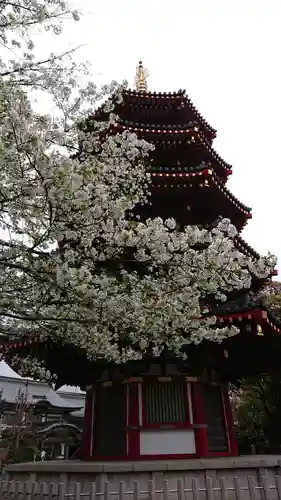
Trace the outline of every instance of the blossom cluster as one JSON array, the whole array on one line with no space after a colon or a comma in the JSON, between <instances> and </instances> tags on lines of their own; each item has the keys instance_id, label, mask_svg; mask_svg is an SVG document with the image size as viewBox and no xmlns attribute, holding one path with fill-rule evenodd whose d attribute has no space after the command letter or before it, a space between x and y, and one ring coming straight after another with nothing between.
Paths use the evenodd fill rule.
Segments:
<instances>
[{"instance_id":1,"label":"blossom cluster","mask_svg":"<svg viewBox=\"0 0 281 500\"><path fill-rule=\"evenodd\" d=\"M50 382L48 383L53 383L57 379L56 375L51 373L46 367L43 362L38 360L36 357L29 355L23 358L17 354L9 358L9 363L12 368L15 368L19 375L23 377L28 377L32 378L36 380L44 380Z\"/></svg>"},{"instance_id":2,"label":"blossom cluster","mask_svg":"<svg viewBox=\"0 0 281 500\"><path fill-rule=\"evenodd\" d=\"M165 347L179 356L185 356L185 346L191 343L197 344L206 339L216 342L239 332L235 326L216 328L216 317L203 314L202 305L226 300L232 290L248 290L251 285L251 275L266 279L276 262L271 255L257 261L245 256L235 248L234 239L238 232L228 219L222 219L215 228L205 229L190 225L179 231L174 219L149 218L143 221L131 216L135 207L148 202L150 181L145 160L152 147L129 132L112 135L98 141L100 131L98 123L92 132L84 131L82 145L83 161L60 153L58 149L49 150L48 140L51 120L38 122L32 114L27 99L17 91L19 110L15 105L3 119L6 136L12 129L17 131L16 143L23 160L20 165L15 157L15 142L8 142L3 154L3 171L6 175L7 201L3 198L3 206L7 206L9 217L2 216L3 227L12 226L12 237L8 243L3 241L3 274L1 279L3 331L39 332L47 338L82 348L91 360L102 359L116 363L139 359L150 349L158 357ZM94 142L97 151L88 150Z\"/></svg>"},{"instance_id":3,"label":"blossom cluster","mask_svg":"<svg viewBox=\"0 0 281 500\"><path fill-rule=\"evenodd\" d=\"M229 219L222 219L215 228L206 229L188 225L180 231L174 219L149 218L142 220L136 215L142 205L150 203L150 177L148 173L148 157L153 147L128 131L118 133L118 117L114 113L114 103L122 98L122 89L115 83L98 90L91 82L78 92L72 66L67 73L53 67L51 74L42 70L40 76L48 92L52 92L59 113L44 117L34 110L20 81L9 78L0 78L0 331L5 334L34 334L83 349L90 360L103 359L117 364L139 359L150 349L156 357L166 348L181 356L185 356L185 347L190 343L199 344L204 338L217 343L239 331L235 326L216 328L216 316L203 314L206 306L226 300L233 291L250 289L252 276L262 279L269 276L276 262L272 255L256 260L239 253L233 242L237 232ZM52 378L48 368L31 356L23 359L17 354L10 362L25 376ZM113 94L104 107L108 120L84 120L102 98Z\"/></svg>"}]
</instances>

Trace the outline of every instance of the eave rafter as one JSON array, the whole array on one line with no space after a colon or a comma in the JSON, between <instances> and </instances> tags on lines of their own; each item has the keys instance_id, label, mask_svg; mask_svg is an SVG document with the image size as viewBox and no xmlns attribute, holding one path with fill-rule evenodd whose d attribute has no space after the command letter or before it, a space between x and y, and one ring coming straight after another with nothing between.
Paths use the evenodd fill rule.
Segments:
<instances>
[{"instance_id":1,"label":"eave rafter","mask_svg":"<svg viewBox=\"0 0 281 500\"><path fill-rule=\"evenodd\" d=\"M210 182L220 190L226 197L228 199L237 207L239 211L245 215L246 219L248 219L252 218L251 209L236 198L229 190L220 180L216 174L213 169L208 169L208 175Z\"/></svg>"},{"instance_id":2,"label":"eave rafter","mask_svg":"<svg viewBox=\"0 0 281 500\"><path fill-rule=\"evenodd\" d=\"M138 102L144 102L144 106L147 101L150 103L153 102L153 104L163 106L167 105L176 101L178 101L178 104L183 107L186 106L191 110L194 116L203 127L207 129L213 139L216 137L216 130L211 126L194 105L190 98L186 95L186 91L180 89L179 91L175 92L164 93L160 92L139 92L135 90L125 90L123 93L124 97L137 98Z\"/></svg>"},{"instance_id":3,"label":"eave rafter","mask_svg":"<svg viewBox=\"0 0 281 500\"><path fill-rule=\"evenodd\" d=\"M236 323L240 323L243 321L245 321L255 325L256 329L258 335L263 336L265 331L276 334L281 334L281 325L277 319L268 311L265 309L255 308L250 310L221 316L217 316L217 320L218 324L224 325Z\"/></svg>"},{"instance_id":4,"label":"eave rafter","mask_svg":"<svg viewBox=\"0 0 281 500\"><path fill-rule=\"evenodd\" d=\"M240 216L242 215L244 223L239 225L241 231L246 224L248 219L252 218L251 209L239 201L225 186L217 177L213 169L207 169L205 168L200 171L186 172L152 172L151 174L153 182L153 188L181 189L193 187L193 179L202 177L202 181L199 183L199 187L207 189L214 189L220 192L224 196L227 201Z\"/></svg>"},{"instance_id":5,"label":"eave rafter","mask_svg":"<svg viewBox=\"0 0 281 500\"><path fill-rule=\"evenodd\" d=\"M145 124L141 124L137 125L128 123L124 124L121 122L118 126L113 128L112 133L116 133L117 129L130 131L138 136L143 138L157 147L168 148L173 147L182 147L184 144L198 146L202 148L202 152L206 153L209 157L209 165L218 164L219 176L223 178L223 182L226 182L228 176L232 174L232 166L224 160L204 138L199 129L196 125L184 125L176 128L174 127L160 127L157 125L153 126Z\"/></svg>"},{"instance_id":6,"label":"eave rafter","mask_svg":"<svg viewBox=\"0 0 281 500\"><path fill-rule=\"evenodd\" d=\"M265 309L257 308L250 309L248 310L222 315L217 315L217 325L224 326L234 324L240 325L243 322L249 323L251 329L255 327L257 335L263 336L267 332L277 334L281 334L281 325L273 315ZM8 353L8 351L16 351L39 344L51 344L55 345L55 342L39 336L29 336L29 338L10 341L8 340L0 344L0 352L4 353Z\"/></svg>"}]
</instances>

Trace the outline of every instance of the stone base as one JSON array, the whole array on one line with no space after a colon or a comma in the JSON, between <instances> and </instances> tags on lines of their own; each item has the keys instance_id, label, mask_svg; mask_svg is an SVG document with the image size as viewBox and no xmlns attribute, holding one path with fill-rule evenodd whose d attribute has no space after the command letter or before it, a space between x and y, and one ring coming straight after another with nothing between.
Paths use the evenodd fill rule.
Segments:
<instances>
[{"instance_id":1,"label":"stone base","mask_svg":"<svg viewBox=\"0 0 281 500\"><path fill-rule=\"evenodd\" d=\"M52 487L57 488L58 482L63 486L63 490L70 493L79 487L79 492L86 494L90 492L94 481L96 492L101 494L97 498L115 500L132 500L141 494L142 498L148 497L159 500L164 499L168 496L169 500L180 500L184 491L186 500L196 498L204 500L208 498L231 500L235 498L235 491L239 490L239 500L260 499L273 500L281 499L281 455L253 455L251 456L202 459L130 462L103 462L61 461L51 461L27 463L9 465L4 472L7 480L12 481L34 483L55 483Z\"/></svg>"}]
</instances>

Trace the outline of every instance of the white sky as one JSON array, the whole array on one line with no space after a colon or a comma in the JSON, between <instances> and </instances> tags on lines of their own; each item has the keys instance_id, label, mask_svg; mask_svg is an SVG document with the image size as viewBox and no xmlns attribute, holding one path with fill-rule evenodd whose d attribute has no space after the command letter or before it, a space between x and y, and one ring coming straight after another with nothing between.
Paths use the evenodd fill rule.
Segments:
<instances>
[{"instance_id":1,"label":"white sky","mask_svg":"<svg viewBox=\"0 0 281 500\"><path fill-rule=\"evenodd\" d=\"M280 125L281 105L281 60L280 56L281 40L281 0L118 0L104 0L97 2L93 0L70 0L85 13L79 23L66 22L64 37L53 37L53 41L47 43L45 49L57 52L82 44L86 45L74 56L80 60L90 60L97 84L107 83L113 79L120 81L127 79L133 87L136 66L140 58L150 72L149 85L150 90L173 91L184 87L195 105L201 113L219 133L214 146L227 162L233 165L233 174L227 186L241 201L252 208L253 217L242 235L259 253L274 252L281 259L280 210L281 188L281 161L279 149L281 129Z\"/></svg>"}]
</instances>

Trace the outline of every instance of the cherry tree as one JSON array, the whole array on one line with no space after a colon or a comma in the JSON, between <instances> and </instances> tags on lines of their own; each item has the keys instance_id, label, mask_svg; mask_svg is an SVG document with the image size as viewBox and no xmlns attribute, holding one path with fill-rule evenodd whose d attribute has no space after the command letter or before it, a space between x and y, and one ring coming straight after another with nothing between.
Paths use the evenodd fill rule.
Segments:
<instances>
[{"instance_id":1,"label":"cherry tree","mask_svg":"<svg viewBox=\"0 0 281 500\"><path fill-rule=\"evenodd\" d=\"M57 35L61 34L62 26L62 22L69 18L79 21L79 13L75 10L71 11L63 0L0 0L0 38L1 44L0 67L0 76L11 82L15 82L25 86L29 86L46 89L46 76L49 81L48 85L50 85L50 80L56 80L55 76L57 72L61 73L66 67L62 65L63 54L57 54L52 53L46 58L42 60L36 56L36 44L34 43L35 35L41 32L49 32L53 35Z\"/></svg>"},{"instance_id":2,"label":"cherry tree","mask_svg":"<svg viewBox=\"0 0 281 500\"><path fill-rule=\"evenodd\" d=\"M140 359L149 349L158 357L165 347L179 356L185 356L185 346L206 339L216 342L239 332L235 326L217 328L211 305L225 300L231 291L251 288L251 275L266 279L276 262L272 255L255 260L241 254L234 246L236 230L229 220L222 219L215 228L204 229L190 225L179 231L175 220L149 219L142 221L132 217L135 207L149 201L150 178L147 172L147 159L153 147L129 132L116 133L118 118L114 113L114 102L122 100L122 87L114 83L99 89L91 82L80 89L76 77L81 68L72 61L66 68L60 57L50 56L49 63L35 64L29 26L39 21L60 33L53 23L52 9L68 12L62 1L23 0L21 7L12 12L12 22L2 28L2 38L7 44L14 27L20 26L20 36L29 48L18 68L14 63L1 61L2 71L0 101L0 267L0 333L17 335L34 334L83 348L90 360L101 359L117 363ZM51 95L57 111L51 116L42 115L33 108L25 87L36 89L38 85ZM37 360L30 357L22 361L22 374L46 377L51 376ZM100 123L88 118L101 101L109 119Z\"/></svg>"},{"instance_id":3,"label":"cherry tree","mask_svg":"<svg viewBox=\"0 0 281 500\"><path fill-rule=\"evenodd\" d=\"M6 411L10 409L1 393L0 398L0 414L1 418L0 433L0 460L2 466L17 459L23 452L27 448L32 436L32 409L28 399L27 391L25 390L19 389L16 395L12 411Z\"/></svg>"}]
</instances>

